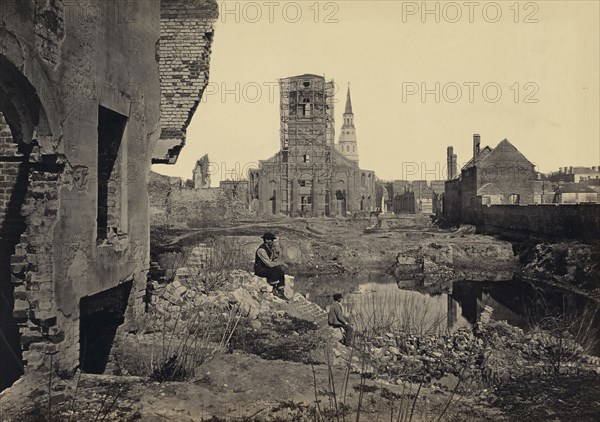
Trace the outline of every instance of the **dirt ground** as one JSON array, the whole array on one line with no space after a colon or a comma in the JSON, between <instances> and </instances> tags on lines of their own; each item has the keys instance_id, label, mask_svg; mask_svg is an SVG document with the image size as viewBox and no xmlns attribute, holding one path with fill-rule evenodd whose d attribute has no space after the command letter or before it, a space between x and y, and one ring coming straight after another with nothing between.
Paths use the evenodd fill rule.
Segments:
<instances>
[{"instance_id":1,"label":"dirt ground","mask_svg":"<svg viewBox=\"0 0 600 422\"><path fill-rule=\"evenodd\" d=\"M436 421L597 420L600 408L600 375L587 373L581 376L515 379L498 386L493 391L471 390L465 385L455 390L457 379L445 378L439 383L420 386L415 383L391 384L381 380L362 378L357 372L346 375L348 348L329 349L330 364L310 364L279 360L270 360L238 351L219 355L198 367L193 378L185 382L156 382L147 377L79 374L69 377L64 374L43 375L31 373L0 395L0 421L7 421L235 421L312 421L317 413L325 420L402 421ZM302 276L363 272L392 273L399 254L406 256L425 256L429 263L441 276L430 290L445 291L455 279L508 279L519 268L510 243L472 233L469 229L443 230L431 224L428 219L408 216L390 219L379 226L375 218L359 220L302 219L239 223L231 227L218 227L199 230L172 230L154 229L152 233L153 261L161 253L226 237L234 238L246 270L251 270L255 250L264 231L277 233L292 275Z\"/></svg>"},{"instance_id":2,"label":"dirt ground","mask_svg":"<svg viewBox=\"0 0 600 422\"><path fill-rule=\"evenodd\" d=\"M407 418L411 412L413 421L432 420L443 414L445 420L504 420L500 411L486 408L472 399L460 397L440 388L421 388L416 384L394 385L375 380L362 380L358 374L351 374L346 378L344 361L340 358L331 366L321 364L313 366L291 362L264 360L256 356L234 353L220 356L201 366L191 382L153 382L144 378L135 377L81 374L69 380L54 379L52 392L51 419L48 419L48 385L46 379L29 377L21 381L4 395L0 401L4 406L0 415L3 421L75 421L86 420L109 421L255 421L268 420L293 421L312 420L318 399L320 412L328 420L357 420L359 400L361 404L359 421L396 420L401 411Z\"/></svg>"},{"instance_id":3,"label":"dirt ground","mask_svg":"<svg viewBox=\"0 0 600 422\"><path fill-rule=\"evenodd\" d=\"M438 293L449 290L453 281L464 279L477 280L508 280L518 269L518 261L514 254L510 243L474 233L471 229L445 230L434 226L428 217L407 215L386 217L380 227L375 226L379 221L374 217L367 219L284 219L266 222L237 223L229 227L218 227L200 230L176 231L154 230L152 234L153 244L162 246L153 250L153 260L162 252L204 242L210 242L226 237L235 239L238 246L235 252L243 257L244 270L251 271L255 250L261 242L260 237L266 231L276 232L285 259L289 266L289 273L296 276L304 276L367 272L392 272L399 255L411 257L426 257L426 269L430 272L429 291Z\"/></svg>"}]
</instances>

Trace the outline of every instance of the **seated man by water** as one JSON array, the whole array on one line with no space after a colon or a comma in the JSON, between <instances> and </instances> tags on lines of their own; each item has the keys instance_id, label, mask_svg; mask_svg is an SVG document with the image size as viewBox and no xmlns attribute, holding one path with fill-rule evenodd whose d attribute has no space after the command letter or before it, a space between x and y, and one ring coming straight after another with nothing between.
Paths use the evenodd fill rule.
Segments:
<instances>
[{"instance_id":1,"label":"seated man by water","mask_svg":"<svg viewBox=\"0 0 600 422\"><path fill-rule=\"evenodd\" d=\"M283 268L284 264L276 247L274 242L277 238L273 233L267 232L262 236L263 242L258 248L255 255L254 271L257 276L266 278L268 283L273 287L273 293L280 298L285 299L284 291L285 285L285 274Z\"/></svg>"},{"instance_id":2,"label":"seated man by water","mask_svg":"<svg viewBox=\"0 0 600 422\"><path fill-rule=\"evenodd\" d=\"M344 335L343 344L349 347L353 345L353 329L350 325L347 317L344 311L344 309L341 303L343 296L341 293L336 293L332 296L334 300L330 307L328 318L328 322L330 326L337 328L342 328L344 331Z\"/></svg>"}]
</instances>

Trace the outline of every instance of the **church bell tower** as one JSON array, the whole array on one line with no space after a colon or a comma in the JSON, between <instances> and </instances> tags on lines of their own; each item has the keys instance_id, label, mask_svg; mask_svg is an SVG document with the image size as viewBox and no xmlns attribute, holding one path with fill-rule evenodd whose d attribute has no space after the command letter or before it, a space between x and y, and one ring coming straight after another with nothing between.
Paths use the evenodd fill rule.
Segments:
<instances>
[{"instance_id":1,"label":"church bell tower","mask_svg":"<svg viewBox=\"0 0 600 422\"><path fill-rule=\"evenodd\" d=\"M336 146L341 153L349 159L358 162L359 159L354 121L354 115L352 109L350 90L350 87L348 86L347 96L345 110L343 116L343 124L341 130L338 144Z\"/></svg>"}]
</instances>

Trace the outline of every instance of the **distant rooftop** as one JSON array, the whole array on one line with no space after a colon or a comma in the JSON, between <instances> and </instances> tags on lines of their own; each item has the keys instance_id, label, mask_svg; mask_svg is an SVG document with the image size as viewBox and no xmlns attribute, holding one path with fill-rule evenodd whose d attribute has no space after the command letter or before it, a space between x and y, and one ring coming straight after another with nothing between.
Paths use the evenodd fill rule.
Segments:
<instances>
[{"instance_id":1,"label":"distant rooftop","mask_svg":"<svg viewBox=\"0 0 600 422\"><path fill-rule=\"evenodd\" d=\"M324 76L320 75L306 73L306 74L299 75L295 76L292 76L284 78L282 79L293 79L312 78L316 78L325 79Z\"/></svg>"},{"instance_id":2,"label":"distant rooftop","mask_svg":"<svg viewBox=\"0 0 600 422\"><path fill-rule=\"evenodd\" d=\"M559 187L558 192L561 193L596 193L596 191L585 185L580 183L567 183Z\"/></svg>"}]
</instances>

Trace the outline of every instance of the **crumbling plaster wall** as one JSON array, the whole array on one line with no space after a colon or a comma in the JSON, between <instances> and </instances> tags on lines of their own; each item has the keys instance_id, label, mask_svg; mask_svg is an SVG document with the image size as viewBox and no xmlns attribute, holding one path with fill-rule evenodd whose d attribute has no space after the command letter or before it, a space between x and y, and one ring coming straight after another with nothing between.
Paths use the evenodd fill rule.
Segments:
<instances>
[{"instance_id":1,"label":"crumbling plaster wall","mask_svg":"<svg viewBox=\"0 0 600 422\"><path fill-rule=\"evenodd\" d=\"M61 0L3 0L0 30L0 64L4 64L0 86L16 90L12 104L17 111L9 123L19 143L32 145L27 192L21 212L27 226L12 258L12 273L15 286L15 316L19 318L24 362L31 367L44 363L44 352L56 350L55 363L66 370L77 366L79 355L79 300L127 281L135 283L129 301L140 306L129 307L129 317L137 309L141 310L149 253L146 180L151 160L151 154L160 134L160 82L155 48L160 36L160 3L141 0L113 1L79 0L75 3ZM122 114L128 118L119 153L123 207L118 236L98 245L96 237L97 193L98 105ZM25 97L21 104L15 96Z\"/></svg>"}]
</instances>

